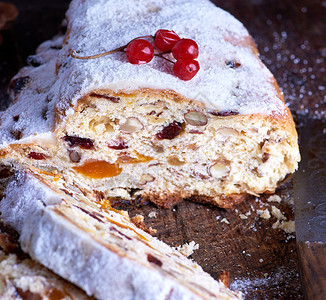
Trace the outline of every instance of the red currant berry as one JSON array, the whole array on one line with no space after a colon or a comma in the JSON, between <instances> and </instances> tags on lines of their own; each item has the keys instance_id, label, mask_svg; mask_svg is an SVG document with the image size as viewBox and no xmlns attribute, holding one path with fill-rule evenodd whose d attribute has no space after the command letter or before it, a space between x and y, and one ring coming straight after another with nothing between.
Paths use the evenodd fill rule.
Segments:
<instances>
[{"instance_id":1,"label":"red currant berry","mask_svg":"<svg viewBox=\"0 0 326 300\"><path fill-rule=\"evenodd\" d=\"M189 39L180 39L174 46L172 49L172 53L174 57L176 60L183 59L194 59L198 57L198 47L197 43L193 40Z\"/></svg>"},{"instance_id":2,"label":"red currant berry","mask_svg":"<svg viewBox=\"0 0 326 300\"><path fill-rule=\"evenodd\" d=\"M186 81L190 80L196 75L200 68L198 61L191 59L181 59L177 60L173 67L173 71L176 76L182 80Z\"/></svg>"},{"instance_id":3,"label":"red currant berry","mask_svg":"<svg viewBox=\"0 0 326 300\"><path fill-rule=\"evenodd\" d=\"M163 52L167 52L171 51L173 47L180 38L174 31L170 30L159 29L155 34L155 37L154 44L157 49Z\"/></svg>"},{"instance_id":4,"label":"red currant berry","mask_svg":"<svg viewBox=\"0 0 326 300\"><path fill-rule=\"evenodd\" d=\"M151 43L146 40L142 39L137 39L132 41L128 44L128 45L126 49L126 53L128 61L133 64L143 64L147 63L151 61L154 55L154 48Z\"/></svg>"}]
</instances>

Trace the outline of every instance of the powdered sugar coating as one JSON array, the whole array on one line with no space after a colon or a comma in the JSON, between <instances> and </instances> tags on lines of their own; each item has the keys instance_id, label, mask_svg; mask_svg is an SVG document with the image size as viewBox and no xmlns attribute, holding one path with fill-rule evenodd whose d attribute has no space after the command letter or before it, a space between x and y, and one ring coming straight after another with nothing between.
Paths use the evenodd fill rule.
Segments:
<instances>
[{"instance_id":1,"label":"powdered sugar coating","mask_svg":"<svg viewBox=\"0 0 326 300\"><path fill-rule=\"evenodd\" d=\"M60 180L53 182L47 180L39 174L35 176L29 171L23 171L15 173L15 179L6 187L4 199L0 203L0 210L4 221L20 233L19 241L23 250L33 258L59 275L80 287L90 296L94 296L98 299L193 299L242 299L241 294L229 290L221 283L216 281L199 266L192 261L185 258L182 254L138 228L127 218L115 210L102 210L100 205L96 205L94 199L89 200L77 189L69 191L69 196L64 193L65 185Z\"/></svg>"},{"instance_id":2,"label":"powdered sugar coating","mask_svg":"<svg viewBox=\"0 0 326 300\"><path fill-rule=\"evenodd\" d=\"M17 102L2 115L0 134L2 143L15 141L11 130L21 131L21 137L29 138L35 133L41 134L51 131L55 122L55 108L68 114L73 112L72 107L80 97L94 89L103 88L117 90L135 90L141 88L150 88L174 91L188 98L203 102L207 108L222 111L237 111L241 114L284 114L285 106L277 96L277 92L272 83L273 77L246 42L250 37L243 25L228 13L216 7L207 0L176 1L172 0L115 1L99 0L91 0L79 1L72 1L67 14L69 31L64 44L62 36L42 45L38 51L44 62L41 66L34 68L28 67L19 72L19 76L26 74L31 77L29 84L17 97ZM71 50L76 50L80 56L91 55L118 48L138 36L152 35L159 29L172 29L181 37L194 39L199 45L199 57L200 69L197 75L190 81L183 81L172 74L172 64L158 57L154 57L150 63L143 65L133 65L127 62L125 53L117 53L97 59L83 60L75 59L68 55ZM230 68L226 63L234 60L242 64L237 68ZM63 43L62 50L56 50L50 45ZM17 114L22 114L18 121L13 122L12 117ZM239 46L233 45L237 41Z\"/></svg>"}]
</instances>

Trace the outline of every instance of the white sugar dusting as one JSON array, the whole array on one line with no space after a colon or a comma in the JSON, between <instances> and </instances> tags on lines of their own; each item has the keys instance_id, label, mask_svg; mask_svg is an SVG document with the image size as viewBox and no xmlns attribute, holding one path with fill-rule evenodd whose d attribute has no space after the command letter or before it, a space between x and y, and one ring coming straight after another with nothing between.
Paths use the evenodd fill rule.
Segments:
<instances>
[{"instance_id":1,"label":"white sugar dusting","mask_svg":"<svg viewBox=\"0 0 326 300\"><path fill-rule=\"evenodd\" d=\"M67 13L69 34L63 43L63 36L55 38L42 44L39 48L36 56L43 63L37 67L27 67L21 70L15 78L27 77L28 81L15 96L15 103L1 115L0 142L3 144L15 141L15 131L22 138L27 138L35 134L42 134L52 130L56 120L55 109L71 114L73 106L81 96L95 89L132 90L147 88L172 90L188 98L203 102L207 108L222 111L237 111L241 114L261 113L266 114L283 114L285 107L277 96L275 87L271 84L273 77L247 44L250 39L249 34L242 24L228 13L214 6L211 2L205 0L177 1L171 0L141 1L86 0L82 2L73 0ZM172 64L156 57L147 65L133 65L127 62L125 53L117 53L97 59L79 60L69 56L70 50L76 50L79 55L92 55L120 47L136 37L146 35L152 35L159 29L171 29L182 37L194 39L198 43L200 53L198 59L201 69L191 81L183 81L172 74ZM240 67L231 68L226 64L230 61L240 62ZM232 46L236 42L239 46ZM15 118L18 114L20 119Z\"/></svg>"},{"instance_id":2,"label":"white sugar dusting","mask_svg":"<svg viewBox=\"0 0 326 300\"><path fill-rule=\"evenodd\" d=\"M277 79L285 92L285 100L288 107L293 111L299 114L308 114L316 118L324 118L326 114L325 105L325 85L321 79L325 70L325 63L324 58L326 54L325 48L321 48L315 51L314 41L307 39L307 35L301 33L299 27L296 31L287 27L287 22L282 22L281 25L274 25L271 20L267 20L266 24L271 27L278 27L278 31L273 33L273 38L272 45L265 46L266 41L263 42L261 58L275 74L279 74ZM306 15L308 11L307 7L302 7L302 21L310 18ZM297 48L295 52L291 52L291 43L294 42ZM314 38L317 40L323 37L322 32ZM292 33L289 39L286 30ZM292 38L298 34L298 39L295 40ZM293 67L287 67L291 63ZM311 56L306 54L311 52ZM270 51L271 47L274 51Z\"/></svg>"},{"instance_id":3,"label":"white sugar dusting","mask_svg":"<svg viewBox=\"0 0 326 300\"><path fill-rule=\"evenodd\" d=\"M259 292L262 290L267 290L272 293L278 298L284 298L287 285L291 286L293 288L290 283L292 282L293 278L300 276L296 272L296 270L291 269L282 267L277 269L272 273L270 274L265 273L265 277L261 278L255 278L251 279L243 278L237 278L229 284L231 289L240 291L244 294L245 298L248 294L248 299L253 296L249 297L248 291L253 292L254 295L259 298ZM301 288L299 284L297 288L299 295L300 288Z\"/></svg>"}]
</instances>

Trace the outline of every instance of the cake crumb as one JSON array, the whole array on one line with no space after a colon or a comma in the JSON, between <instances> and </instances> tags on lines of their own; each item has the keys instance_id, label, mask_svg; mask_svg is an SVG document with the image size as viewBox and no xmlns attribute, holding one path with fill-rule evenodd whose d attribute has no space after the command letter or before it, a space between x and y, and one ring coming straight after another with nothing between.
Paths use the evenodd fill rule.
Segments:
<instances>
[{"instance_id":1,"label":"cake crumb","mask_svg":"<svg viewBox=\"0 0 326 300\"><path fill-rule=\"evenodd\" d=\"M179 251L182 254L187 257L188 257L193 254L195 250L199 249L199 244L197 244L193 241L189 242L191 243L186 243L183 245L181 245L174 248Z\"/></svg>"},{"instance_id":2,"label":"cake crumb","mask_svg":"<svg viewBox=\"0 0 326 300\"><path fill-rule=\"evenodd\" d=\"M281 198L279 195L273 194L275 195L268 196L270 197L266 200L269 202L275 202L280 203L282 199Z\"/></svg>"},{"instance_id":3,"label":"cake crumb","mask_svg":"<svg viewBox=\"0 0 326 300\"><path fill-rule=\"evenodd\" d=\"M231 223L225 218L224 218L219 222L229 224Z\"/></svg>"},{"instance_id":4,"label":"cake crumb","mask_svg":"<svg viewBox=\"0 0 326 300\"><path fill-rule=\"evenodd\" d=\"M221 282L228 288L229 288L230 284L230 273L227 271L223 270L219 275L218 277Z\"/></svg>"},{"instance_id":5,"label":"cake crumb","mask_svg":"<svg viewBox=\"0 0 326 300\"><path fill-rule=\"evenodd\" d=\"M273 206L272 207L272 215L279 220L286 220L285 216L282 213L277 207Z\"/></svg>"},{"instance_id":6,"label":"cake crumb","mask_svg":"<svg viewBox=\"0 0 326 300\"><path fill-rule=\"evenodd\" d=\"M280 224L280 222L278 219L272 226L273 229L278 229Z\"/></svg>"},{"instance_id":7,"label":"cake crumb","mask_svg":"<svg viewBox=\"0 0 326 300\"><path fill-rule=\"evenodd\" d=\"M284 230L287 233L294 233L295 231L295 221L288 221L286 222L282 222L279 227L279 228Z\"/></svg>"},{"instance_id":8,"label":"cake crumb","mask_svg":"<svg viewBox=\"0 0 326 300\"><path fill-rule=\"evenodd\" d=\"M153 227L147 227L144 221L144 216L140 215L137 215L131 218L131 222L135 225L140 229L145 231L146 232L150 234L152 234L156 233L157 230L152 228Z\"/></svg>"},{"instance_id":9,"label":"cake crumb","mask_svg":"<svg viewBox=\"0 0 326 300\"><path fill-rule=\"evenodd\" d=\"M264 209L266 210L257 210L257 212L260 217L261 218L265 219L269 219L271 217L270 213L268 209Z\"/></svg>"},{"instance_id":10,"label":"cake crumb","mask_svg":"<svg viewBox=\"0 0 326 300\"><path fill-rule=\"evenodd\" d=\"M273 229L281 229L285 231L287 233L294 233L295 231L295 221L284 221L280 222L280 220L277 220L272 226Z\"/></svg>"},{"instance_id":11,"label":"cake crumb","mask_svg":"<svg viewBox=\"0 0 326 300\"><path fill-rule=\"evenodd\" d=\"M248 217L247 216L243 214L239 214L240 219L245 220L243 219L248 219Z\"/></svg>"},{"instance_id":12,"label":"cake crumb","mask_svg":"<svg viewBox=\"0 0 326 300\"><path fill-rule=\"evenodd\" d=\"M131 199L130 193L125 189L123 188L114 188L112 191L112 196L121 198L125 200L130 201Z\"/></svg>"},{"instance_id":13,"label":"cake crumb","mask_svg":"<svg viewBox=\"0 0 326 300\"><path fill-rule=\"evenodd\" d=\"M153 211L149 213L148 216L150 218L156 218L157 216L157 212L155 211Z\"/></svg>"}]
</instances>

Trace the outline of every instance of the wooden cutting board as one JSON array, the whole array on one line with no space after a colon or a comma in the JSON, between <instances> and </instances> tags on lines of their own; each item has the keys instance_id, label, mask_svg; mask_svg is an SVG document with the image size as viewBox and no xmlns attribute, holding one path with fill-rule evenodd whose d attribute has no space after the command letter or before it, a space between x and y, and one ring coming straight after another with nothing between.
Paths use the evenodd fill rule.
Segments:
<instances>
[{"instance_id":1,"label":"wooden cutting board","mask_svg":"<svg viewBox=\"0 0 326 300\"><path fill-rule=\"evenodd\" d=\"M303 297L297 266L297 257L294 233L287 233L281 229L272 229L277 220L273 215L268 219L263 219L257 211L267 209L270 213L273 207L280 209L287 221L294 220L292 184L290 180L276 192L282 199L281 203L267 201L270 197L266 195L258 199L253 197L238 206L236 210L228 211L187 201L178 205L172 210L158 209L153 205L149 204L143 207L126 207L131 215L140 214L144 215L146 224L157 230L156 236L175 247L194 240L200 247L190 256L216 279L222 271L230 272L231 287L243 291L248 299L299 299ZM307 112L311 114L322 116L326 110L326 83L324 82L326 65L326 1L291 0L277 1L249 0L238 1L234 0L215 0L214 3L230 12L245 25L253 36L258 46L262 59L274 74L284 92L286 101L294 114ZM8 106L7 87L11 78L25 63L27 56L33 54L37 45L56 34L69 2L65 0L50 1L36 0L18 0L10 2L16 5L19 11L19 16L10 28L2 32L4 41L0 48L0 105L3 110Z\"/></svg>"}]
</instances>

